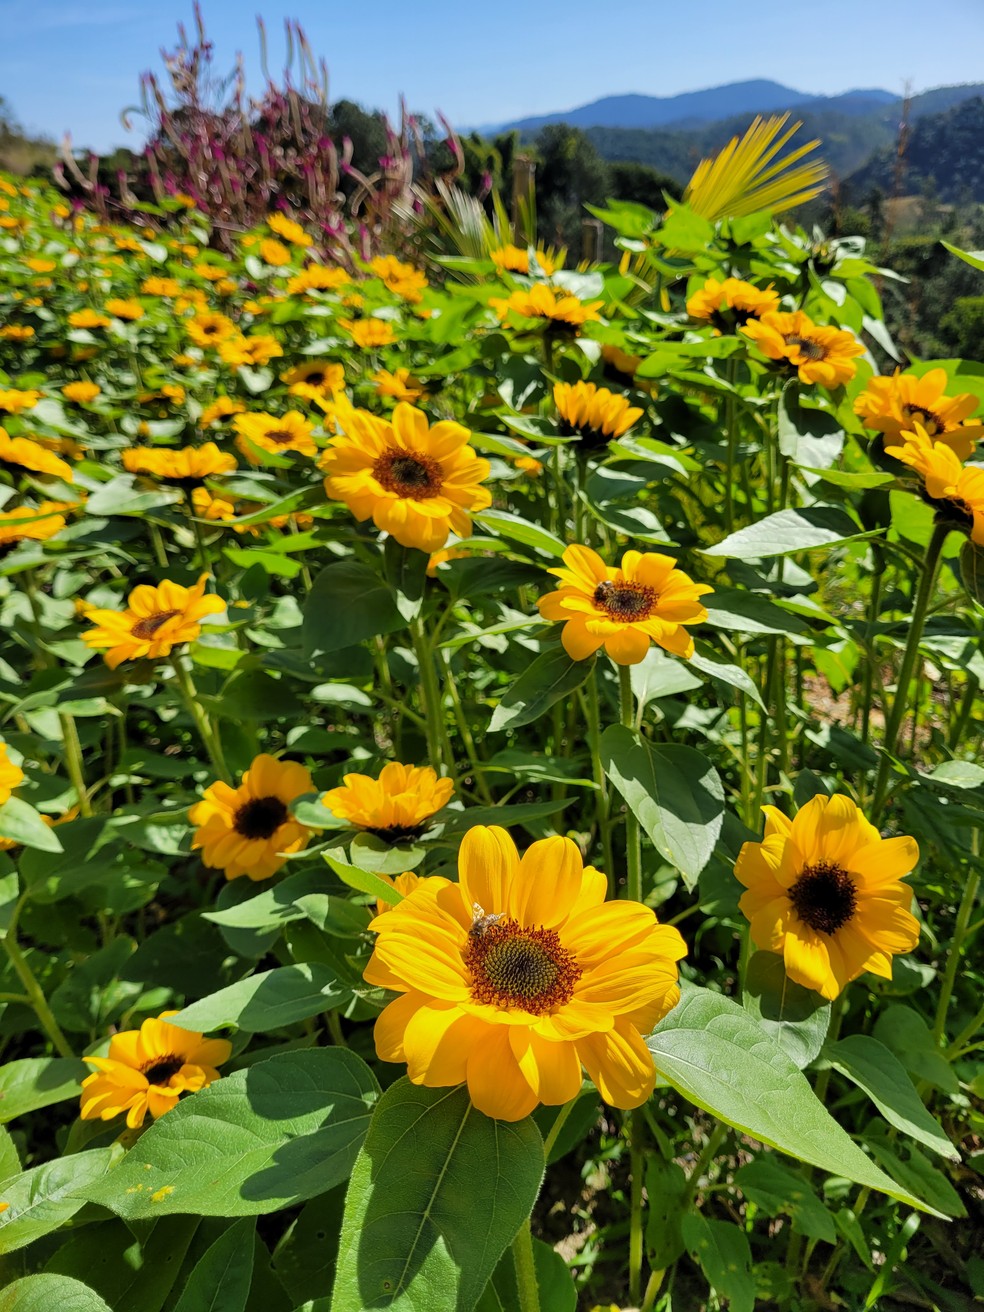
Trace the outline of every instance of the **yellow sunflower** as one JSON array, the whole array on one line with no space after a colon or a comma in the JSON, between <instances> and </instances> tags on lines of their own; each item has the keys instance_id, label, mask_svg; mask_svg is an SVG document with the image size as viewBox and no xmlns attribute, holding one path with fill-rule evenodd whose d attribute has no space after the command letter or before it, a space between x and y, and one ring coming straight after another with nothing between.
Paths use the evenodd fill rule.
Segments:
<instances>
[{"instance_id":1,"label":"yellow sunflower","mask_svg":"<svg viewBox=\"0 0 984 1312\"><path fill-rule=\"evenodd\" d=\"M530 271L529 249L518 247L512 244L508 244L501 248L490 252L490 259L500 270L528 275ZM536 261L542 273L549 278L560 265L541 248L537 248L535 252Z\"/></svg>"},{"instance_id":2,"label":"yellow sunflower","mask_svg":"<svg viewBox=\"0 0 984 1312\"><path fill-rule=\"evenodd\" d=\"M356 321L340 319L339 326L348 332L355 344L364 349L374 349L393 344L396 340L396 335L390 323L373 317Z\"/></svg>"},{"instance_id":3,"label":"yellow sunflower","mask_svg":"<svg viewBox=\"0 0 984 1312\"><path fill-rule=\"evenodd\" d=\"M920 855L915 839L903 836L884 839L849 797L820 795L809 801L791 821L773 806L762 807L767 820L763 842L744 843L735 866L736 877L747 887L738 904L750 923L751 938L757 947L783 955L788 978L832 1000L865 970L890 980L892 975L891 956L909 951L918 943L919 925L911 913L912 890L900 881L914 869Z\"/></svg>"},{"instance_id":4,"label":"yellow sunflower","mask_svg":"<svg viewBox=\"0 0 984 1312\"><path fill-rule=\"evenodd\" d=\"M68 322L71 327L83 329L100 329L109 327L111 322L108 316L87 308L82 310L73 312L68 315Z\"/></svg>"},{"instance_id":5,"label":"yellow sunflower","mask_svg":"<svg viewBox=\"0 0 984 1312\"><path fill-rule=\"evenodd\" d=\"M238 513L234 503L213 494L203 487L195 487L191 493L191 504L194 515L200 519L222 522L234 519Z\"/></svg>"},{"instance_id":6,"label":"yellow sunflower","mask_svg":"<svg viewBox=\"0 0 984 1312\"><path fill-rule=\"evenodd\" d=\"M322 803L336 816L389 842L397 842L419 836L426 827L425 822L447 804L454 790L453 780L439 777L431 767L418 767L392 762L384 766L378 778L356 773L345 774L343 784L322 796Z\"/></svg>"},{"instance_id":7,"label":"yellow sunflower","mask_svg":"<svg viewBox=\"0 0 984 1312\"><path fill-rule=\"evenodd\" d=\"M231 336L218 343L218 352L223 362L232 367L261 367L273 359L283 355L283 350L277 339L267 333L248 336Z\"/></svg>"},{"instance_id":8,"label":"yellow sunflower","mask_svg":"<svg viewBox=\"0 0 984 1312\"><path fill-rule=\"evenodd\" d=\"M491 504L491 493L480 484L490 473L489 462L476 456L469 444L470 432L460 424L443 420L429 427L426 414L404 402L397 403L390 421L350 408L343 420L345 434L334 439L322 458L327 496L344 501L360 522L371 517L378 528L391 534L402 545L432 552L444 545L451 531L464 539L473 532L469 512L484 510Z\"/></svg>"},{"instance_id":9,"label":"yellow sunflower","mask_svg":"<svg viewBox=\"0 0 984 1312\"><path fill-rule=\"evenodd\" d=\"M587 452L600 450L613 440L623 435L644 413L641 408L630 406L627 398L606 388L579 381L573 384L556 383L553 390L554 401L562 421L561 430L566 436L577 436L577 450Z\"/></svg>"},{"instance_id":10,"label":"yellow sunflower","mask_svg":"<svg viewBox=\"0 0 984 1312\"><path fill-rule=\"evenodd\" d=\"M710 323L718 333L732 334L751 319L759 318L762 314L779 310L779 296L770 288L761 290L744 281L731 277L720 280L710 276L701 288L688 298L686 305L688 315L692 318Z\"/></svg>"},{"instance_id":11,"label":"yellow sunflower","mask_svg":"<svg viewBox=\"0 0 984 1312\"><path fill-rule=\"evenodd\" d=\"M273 267L283 267L291 263L291 253L288 247L281 242L270 238L261 240L259 247L260 256L265 263Z\"/></svg>"},{"instance_id":12,"label":"yellow sunflower","mask_svg":"<svg viewBox=\"0 0 984 1312\"><path fill-rule=\"evenodd\" d=\"M599 310L603 301L583 302L573 294L562 291L558 292L544 283L536 283L529 290L521 289L513 291L508 298L491 298L489 302L502 321L513 319L540 320L552 326L576 330L587 322L600 320Z\"/></svg>"},{"instance_id":13,"label":"yellow sunflower","mask_svg":"<svg viewBox=\"0 0 984 1312\"><path fill-rule=\"evenodd\" d=\"M281 374L281 381L288 384L288 394L310 399L318 399L329 398L344 390L345 382L343 365L336 363L318 360L294 366Z\"/></svg>"},{"instance_id":14,"label":"yellow sunflower","mask_svg":"<svg viewBox=\"0 0 984 1312\"><path fill-rule=\"evenodd\" d=\"M255 757L236 789L218 780L206 790L204 798L189 809L189 821L197 827L192 839L192 849L201 849L204 865L223 870L227 881L244 875L255 882L270 877L282 867L288 855L299 851L308 843L310 831L290 815L290 804L303 794L317 792L309 771L298 762L278 760L267 753Z\"/></svg>"},{"instance_id":15,"label":"yellow sunflower","mask_svg":"<svg viewBox=\"0 0 984 1312\"><path fill-rule=\"evenodd\" d=\"M119 298L112 298L107 300L104 307L107 313L121 320L134 321L144 317L145 311L143 307L138 301Z\"/></svg>"},{"instance_id":16,"label":"yellow sunflower","mask_svg":"<svg viewBox=\"0 0 984 1312\"><path fill-rule=\"evenodd\" d=\"M276 417L267 413L247 413L235 416L233 425L238 435L236 442L237 446L251 464L259 465L263 462L252 448L257 448L277 454L292 452L311 457L317 454L317 447L312 437L313 423L297 411L288 411L285 415Z\"/></svg>"},{"instance_id":17,"label":"yellow sunflower","mask_svg":"<svg viewBox=\"0 0 984 1312\"><path fill-rule=\"evenodd\" d=\"M766 313L759 319L749 320L740 330L767 357L797 371L799 380L804 383L819 383L828 388L834 388L849 381L856 372L855 357L864 353L864 348L849 332L832 327L815 324L803 311Z\"/></svg>"},{"instance_id":18,"label":"yellow sunflower","mask_svg":"<svg viewBox=\"0 0 984 1312\"><path fill-rule=\"evenodd\" d=\"M216 422L246 412L246 407L244 403L221 394L211 403L203 409L199 419L199 425L203 428L207 427Z\"/></svg>"},{"instance_id":19,"label":"yellow sunflower","mask_svg":"<svg viewBox=\"0 0 984 1312\"><path fill-rule=\"evenodd\" d=\"M14 789L18 787L23 780L24 776L23 770L9 759L8 752L8 747L5 741L0 740L0 805L5 804L10 798Z\"/></svg>"},{"instance_id":20,"label":"yellow sunflower","mask_svg":"<svg viewBox=\"0 0 984 1312\"><path fill-rule=\"evenodd\" d=\"M60 478L67 482L72 482L74 478L72 467L38 443L28 438L22 437L11 438L4 429L0 427L0 465L12 465L38 473L45 474Z\"/></svg>"},{"instance_id":21,"label":"yellow sunflower","mask_svg":"<svg viewBox=\"0 0 984 1312\"><path fill-rule=\"evenodd\" d=\"M291 278L287 284L287 292L291 295L302 295L310 291L333 291L351 283L352 277L344 268L313 265Z\"/></svg>"},{"instance_id":22,"label":"yellow sunflower","mask_svg":"<svg viewBox=\"0 0 984 1312\"><path fill-rule=\"evenodd\" d=\"M18 415L22 410L33 409L41 399L42 394L34 389L27 389L7 388L0 386L0 411Z\"/></svg>"},{"instance_id":23,"label":"yellow sunflower","mask_svg":"<svg viewBox=\"0 0 984 1312\"><path fill-rule=\"evenodd\" d=\"M94 608L86 608L86 618L96 626L81 636L92 649L105 649L104 659L112 670L125 661L148 657L152 659L169 656L174 647L197 639L201 631L201 619L206 615L222 612L226 605L217 595L204 593L208 574L202 574L195 586L187 588L167 579L156 585L140 585L131 591L124 611Z\"/></svg>"},{"instance_id":24,"label":"yellow sunflower","mask_svg":"<svg viewBox=\"0 0 984 1312\"><path fill-rule=\"evenodd\" d=\"M903 433L900 445L885 446L886 452L913 468L922 477L926 499L937 509L937 517L968 533L974 543L984 546L984 467L962 465L952 446L941 440L933 440L918 422L913 433Z\"/></svg>"},{"instance_id":25,"label":"yellow sunflower","mask_svg":"<svg viewBox=\"0 0 984 1312\"><path fill-rule=\"evenodd\" d=\"M881 432L886 438L899 439L905 431L914 431L918 424L933 441L950 446L961 461L971 457L984 430L984 422L969 418L978 405L978 398L970 394L945 395L948 378L942 368L931 370L921 377L897 372L887 377L872 377L854 402L854 410L865 426Z\"/></svg>"},{"instance_id":26,"label":"yellow sunflower","mask_svg":"<svg viewBox=\"0 0 984 1312\"><path fill-rule=\"evenodd\" d=\"M198 482L214 475L232 472L237 468L235 457L220 450L214 442L206 442L200 446L178 449L137 447L125 449L121 455L123 466L128 472L151 475L161 480L179 483Z\"/></svg>"},{"instance_id":27,"label":"yellow sunflower","mask_svg":"<svg viewBox=\"0 0 984 1312\"><path fill-rule=\"evenodd\" d=\"M35 329L30 325L8 324L0 328L0 338L13 341L27 341L31 339L35 336Z\"/></svg>"},{"instance_id":28,"label":"yellow sunflower","mask_svg":"<svg viewBox=\"0 0 984 1312\"><path fill-rule=\"evenodd\" d=\"M563 554L564 567L549 570L561 580L561 586L537 601L542 618L552 621L565 621L561 642L573 660L584 660L603 646L612 660L621 665L639 664L645 657L652 642L674 654L690 659L695 643L683 626L704 621L708 613L698 598L713 591L709 586L695 583L675 565L674 558L657 553L625 552L619 568L609 566L588 546L571 545Z\"/></svg>"},{"instance_id":29,"label":"yellow sunflower","mask_svg":"<svg viewBox=\"0 0 984 1312\"><path fill-rule=\"evenodd\" d=\"M388 884L399 894L401 899L421 885L424 881L424 877L412 872L405 872L395 877L381 873L377 876L384 882ZM390 903L381 899L377 899L376 906L376 914L381 915L385 912L392 909L398 902Z\"/></svg>"},{"instance_id":30,"label":"yellow sunflower","mask_svg":"<svg viewBox=\"0 0 984 1312\"><path fill-rule=\"evenodd\" d=\"M79 404L86 404L94 400L101 392L101 388L96 384L86 381L78 381L67 384L61 388L62 394L67 400Z\"/></svg>"},{"instance_id":31,"label":"yellow sunflower","mask_svg":"<svg viewBox=\"0 0 984 1312\"><path fill-rule=\"evenodd\" d=\"M232 320L227 316L217 312L200 312L190 319L184 325L187 335L198 345L204 347L214 346L230 337L235 336L238 330Z\"/></svg>"},{"instance_id":32,"label":"yellow sunflower","mask_svg":"<svg viewBox=\"0 0 984 1312\"><path fill-rule=\"evenodd\" d=\"M370 271L382 280L387 289L410 303L420 303L423 293L428 287L426 276L412 265L404 262L393 256L379 256L371 260L369 264Z\"/></svg>"},{"instance_id":33,"label":"yellow sunflower","mask_svg":"<svg viewBox=\"0 0 984 1312\"><path fill-rule=\"evenodd\" d=\"M230 1059L232 1044L224 1039L206 1040L203 1035L168 1023L167 1018L177 1013L172 1010L144 1021L139 1030L124 1031L111 1037L107 1058L83 1057L85 1062L97 1070L82 1081L80 1117L84 1120L111 1120L125 1111L128 1128L137 1129L142 1125L148 1112L156 1119L174 1107L183 1094L196 1092L220 1078L217 1067Z\"/></svg>"},{"instance_id":34,"label":"yellow sunflower","mask_svg":"<svg viewBox=\"0 0 984 1312\"><path fill-rule=\"evenodd\" d=\"M387 397L399 401L413 402L425 398L427 394L421 386L411 379L409 368L398 368L392 372L385 369L378 370L370 377L376 392L380 397Z\"/></svg>"},{"instance_id":35,"label":"yellow sunflower","mask_svg":"<svg viewBox=\"0 0 984 1312\"><path fill-rule=\"evenodd\" d=\"M300 224L281 213L274 213L267 218L267 225L275 234L291 244L302 247L310 247L313 243L313 239L303 228Z\"/></svg>"},{"instance_id":36,"label":"yellow sunflower","mask_svg":"<svg viewBox=\"0 0 984 1312\"><path fill-rule=\"evenodd\" d=\"M652 910L631 900L605 902L606 876L583 864L577 846L568 838L554 837L533 843L521 859L511 838L502 828L478 826L468 830L460 847L457 884L438 877L426 878L395 907L372 921L376 947L364 973L369 983L401 994L382 1012L375 1025L376 1050L381 1061L406 1062L411 1082L431 1088L466 1083L474 1106L490 1117L514 1122L530 1114L539 1103L559 1106L581 1090L583 1067L607 1103L620 1108L639 1107L651 1094L655 1081L654 1065L642 1037L679 1001L677 962L687 950L677 929L659 924Z\"/></svg>"},{"instance_id":37,"label":"yellow sunflower","mask_svg":"<svg viewBox=\"0 0 984 1312\"><path fill-rule=\"evenodd\" d=\"M143 294L172 298L180 296L183 290L182 286L176 279L168 277L152 276L144 280L140 289Z\"/></svg>"},{"instance_id":38,"label":"yellow sunflower","mask_svg":"<svg viewBox=\"0 0 984 1312\"><path fill-rule=\"evenodd\" d=\"M24 540L44 541L54 537L66 526L65 512L68 508L63 504L55 502L45 502L39 507L23 505L0 513L0 553Z\"/></svg>"}]
</instances>

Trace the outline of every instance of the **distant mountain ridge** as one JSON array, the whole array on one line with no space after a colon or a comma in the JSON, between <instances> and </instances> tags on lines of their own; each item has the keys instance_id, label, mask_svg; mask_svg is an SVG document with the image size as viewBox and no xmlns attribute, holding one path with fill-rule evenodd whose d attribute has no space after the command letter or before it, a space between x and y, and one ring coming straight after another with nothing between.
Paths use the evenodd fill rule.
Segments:
<instances>
[{"instance_id":1,"label":"distant mountain ridge","mask_svg":"<svg viewBox=\"0 0 984 1312\"><path fill-rule=\"evenodd\" d=\"M632 129L651 129L665 127L685 128L740 115L780 111L805 106L830 108L846 114L865 114L899 101L899 95L880 89L858 89L828 97L804 93L767 79L754 79L666 97L638 94L608 96L570 110L520 119L500 126L497 131L517 130L525 135L557 122L581 128L602 127Z\"/></svg>"}]
</instances>

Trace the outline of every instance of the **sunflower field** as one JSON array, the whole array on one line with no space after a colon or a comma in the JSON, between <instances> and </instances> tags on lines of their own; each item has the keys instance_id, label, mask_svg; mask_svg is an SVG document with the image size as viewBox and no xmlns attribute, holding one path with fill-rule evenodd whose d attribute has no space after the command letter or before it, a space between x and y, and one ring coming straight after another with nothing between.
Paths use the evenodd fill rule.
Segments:
<instances>
[{"instance_id":1,"label":"sunflower field","mask_svg":"<svg viewBox=\"0 0 984 1312\"><path fill-rule=\"evenodd\" d=\"M562 253L487 224L469 251L434 232L395 253L337 261L286 207L255 229L220 236L183 196L115 226L40 184L0 178L0 1283L1 1312L539 1312L967 1308L984 1295L984 1037L981 876L984 583L984 365L959 360L901 361L881 318L884 280L857 240L826 241L772 215L798 198L764 178L735 203L726 151L664 215L614 201L598 213L618 248L616 262L572 267Z\"/></svg>"}]
</instances>

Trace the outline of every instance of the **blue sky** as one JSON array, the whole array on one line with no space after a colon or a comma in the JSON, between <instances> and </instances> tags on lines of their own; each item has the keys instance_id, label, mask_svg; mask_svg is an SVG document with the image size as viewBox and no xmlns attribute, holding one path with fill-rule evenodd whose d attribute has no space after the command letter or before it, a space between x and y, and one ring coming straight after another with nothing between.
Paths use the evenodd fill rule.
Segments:
<instances>
[{"instance_id":1,"label":"blue sky","mask_svg":"<svg viewBox=\"0 0 984 1312\"><path fill-rule=\"evenodd\" d=\"M270 33L272 68L282 64L284 17L300 19L317 54L327 58L333 95L394 112L401 91L414 109L431 114L440 109L460 128L573 107L604 95L630 92L665 95L756 77L767 77L807 92L832 94L859 86L900 90L908 78L916 89L984 79L984 2L975 0L817 0L816 4L759 0L753 5L720 0L502 0L480 6L457 0L255 0ZM104 150L115 144L140 145L140 121L130 134L119 123L120 110L137 100L140 72L161 69L159 50L176 45L176 24L191 19L191 0L0 0L0 90L23 123L57 138L70 129L75 142ZM224 71L242 49L254 89L261 89L254 6L239 0L202 0L207 29L216 47L216 67Z\"/></svg>"}]
</instances>

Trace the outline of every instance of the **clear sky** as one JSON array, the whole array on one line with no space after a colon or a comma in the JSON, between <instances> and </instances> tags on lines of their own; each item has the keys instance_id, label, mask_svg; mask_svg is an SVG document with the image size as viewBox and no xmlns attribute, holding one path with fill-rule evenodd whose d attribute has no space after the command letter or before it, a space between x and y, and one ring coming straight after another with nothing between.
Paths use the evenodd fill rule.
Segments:
<instances>
[{"instance_id":1,"label":"clear sky","mask_svg":"<svg viewBox=\"0 0 984 1312\"><path fill-rule=\"evenodd\" d=\"M259 0L202 0L206 26L216 46L216 68L230 68L237 50L244 52L253 90L262 88L254 13L261 10L270 34L272 68L283 63L283 18L299 18L315 50L328 61L332 95L393 112L402 91L413 109L430 114L439 109L458 127L467 127L574 107L604 95L631 92L667 95L763 76L808 93L833 94L855 87L900 91L908 78L915 89L984 80L984 0L758 0L752 5L729 0L495 0L482 5L456 0ZM137 100L140 72L161 69L160 50L176 45L176 24L191 21L191 0L0 0L0 90L24 125L58 138L69 129L76 144L104 150L116 144L140 146L140 122L129 134L120 126L119 111Z\"/></svg>"}]
</instances>

